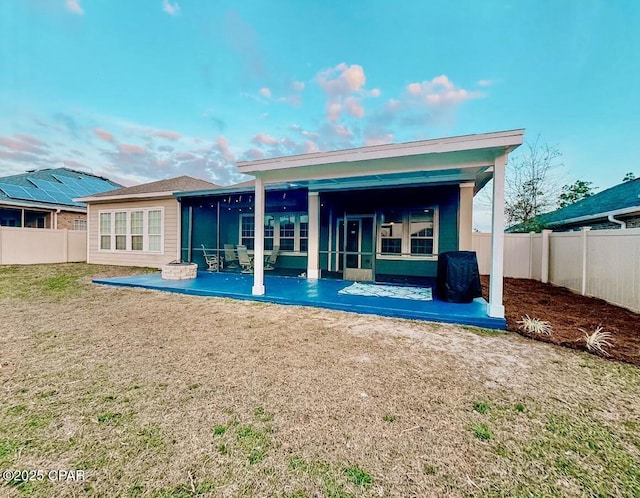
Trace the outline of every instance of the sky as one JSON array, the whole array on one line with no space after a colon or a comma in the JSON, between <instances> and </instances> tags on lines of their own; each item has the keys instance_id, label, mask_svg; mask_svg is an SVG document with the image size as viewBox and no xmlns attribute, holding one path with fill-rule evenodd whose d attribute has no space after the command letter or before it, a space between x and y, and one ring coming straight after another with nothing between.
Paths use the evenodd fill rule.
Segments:
<instances>
[{"instance_id":1,"label":"sky","mask_svg":"<svg viewBox=\"0 0 640 498\"><path fill-rule=\"evenodd\" d=\"M91 172L127 186L186 174L223 185L243 180L235 167L236 161L379 144L524 128L526 140L555 145L562 154L562 175L569 182L586 179L602 190L619 183L629 170L640 176L640 2L633 0L510 0L504 1L262 0L3 0L0 4L0 177L36 168L66 167ZM486 216L480 214L473 224L485 225Z\"/></svg>"}]
</instances>

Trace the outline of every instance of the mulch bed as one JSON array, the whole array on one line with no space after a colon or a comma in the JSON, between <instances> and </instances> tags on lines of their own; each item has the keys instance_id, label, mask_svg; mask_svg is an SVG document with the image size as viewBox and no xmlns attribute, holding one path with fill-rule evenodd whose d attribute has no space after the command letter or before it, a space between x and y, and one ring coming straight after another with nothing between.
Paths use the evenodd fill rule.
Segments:
<instances>
[{"instance_id":1,"label":"mulch bed","mask_svg":"<svg viewBox=\"0 0 640 498\"><path fill-rule=\"evenodd\" d=\"M504 288L504 302L508 330L538 340L576 349L585 349L584 333L579 328L591 334L599 326L612 334L611 342L614 347L607 348L608 358L618 360L640 366L640 315L624 308L618 307L600 299L578 295L564 288L542 283L534 280L506 278ZM525 315L550 322L552 326L551 336L541 335L533 336L522 331L517 322ZM483 294L487 300L489 277L482 276Z\"/></svg>"}]
</instances>

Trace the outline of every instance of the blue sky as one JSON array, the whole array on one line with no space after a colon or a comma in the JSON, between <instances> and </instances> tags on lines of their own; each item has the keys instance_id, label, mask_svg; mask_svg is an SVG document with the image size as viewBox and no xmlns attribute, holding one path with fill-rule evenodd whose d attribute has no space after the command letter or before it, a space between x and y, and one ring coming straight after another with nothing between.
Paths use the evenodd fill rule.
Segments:
<instances>
[{"instance_id":1,"label":"blue sky","mask_svg":"<svg viewBox=\"0 0 640 498\"><path fill-rule=\"evenodd\" d=\"M640 103L638 82L640 70L640 2L587 0L541 1L343 1L69 0L4 0L0 6L0 175L23 172L27 169L62 166L91 171L127 185L187 174L225 185L239 179L234 164L238 160L525 127L527 138L557 145L563 154L565 178L589 180L602 189L620 182L628 170L640 175Z\"/></svg>"}]
</instances>

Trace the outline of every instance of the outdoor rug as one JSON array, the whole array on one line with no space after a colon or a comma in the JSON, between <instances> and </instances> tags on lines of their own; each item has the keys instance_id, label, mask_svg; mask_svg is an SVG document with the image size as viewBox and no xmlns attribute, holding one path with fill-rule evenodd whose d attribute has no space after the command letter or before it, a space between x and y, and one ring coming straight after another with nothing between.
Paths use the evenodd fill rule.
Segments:
<instances>
[{"instance_id":1,"label":"outdoor rug","mask_svg":"<svg viewBox=\"0 0 640 498\"><path fill-rule=\"evenodd\" d=\"M337 292L341 294L377 297L386 297L404 299L428 301L433 300L431 288L426 288L386 285L365 284L357 282Z\"/></svg>"}]
</instances>

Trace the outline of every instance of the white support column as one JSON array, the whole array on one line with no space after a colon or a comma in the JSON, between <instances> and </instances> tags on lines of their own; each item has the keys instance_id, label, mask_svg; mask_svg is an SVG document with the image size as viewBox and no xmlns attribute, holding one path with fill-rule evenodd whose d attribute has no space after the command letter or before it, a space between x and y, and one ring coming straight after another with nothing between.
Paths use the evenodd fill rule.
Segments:
<instances>
[{"instance_id":1,"label":"white support column","mask_svg":"<svg viewBox=\"0 0 640 498\"><path fill-rule=\"evenodd\" d=\"M473 230L472 225L473 205L474 183L464 183L460 185L460 197L458 223L459 231L459 251L472 251L472 236Z\"/></svg>"},{"instance_id":2,"label":"white support column","mask_svg":"<svg viewBox=\"0 0 640 498\"><path fill-rule=\"evenodd\" d=\"M505 170L507 155L505 154L496 158L494 165L493 186L491 255L490 286L489 295L488 316L498 318L504 318L503 291L504 259L504 239L505 217L504 213L505 197Z\"/></svg>"},{"instance_id":3,"label":"white support column","mask_svg":"<svg viewBox=\"0 0 640 498\"><path fill-rule=\"evenodd\" d=\"M264 276L264 226L265 204L265 198L264 181L261 177L256 177L255 182L255 201L254 218L255 222L254 247L254 284L251 291L253 295L265 295Z\"/></svg>"},{"instance_id":4,"label":"white support column","mask_svg":"<svg viewBox=\"0 0 640 498\"><path fill-rule=\"evenodd\" d=\"M308 192L308 215L309 219L308 234L308 256L307 279L320 279L320 260L319 256L320 246L320 205L318 192Z\"/></svg>"},{"instance_id":5,"label":"white support column","mask_svg":"<svg viewBox=\"0 0 640 498\"><path fill-rule=\"evenodd\" d=\"M181 201L179 198L176 203L176 238L177 242L176 253L176 261L182 261L182 211L182 206Z\"/></svg>"}]
</instances>

